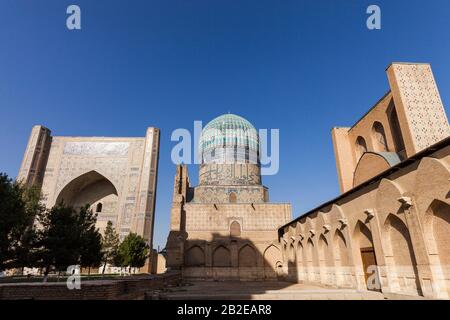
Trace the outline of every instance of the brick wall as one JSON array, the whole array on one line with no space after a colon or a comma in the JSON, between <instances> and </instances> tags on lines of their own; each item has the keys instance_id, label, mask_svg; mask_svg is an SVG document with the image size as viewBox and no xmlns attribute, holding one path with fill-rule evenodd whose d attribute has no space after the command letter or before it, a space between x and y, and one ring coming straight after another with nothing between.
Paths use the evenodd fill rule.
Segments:
<instances>
[{"instance_id":1,"label":"brick wall","mask_svg":"<svg viewBox=\"0 0 450 320\"><path fill-rule=\"evenodd\" d=\"M146 292L161 289L169 285L177 285L181 280L181 276L177 273L172 273L154 276L150 276L120 280L103 280L87 281L81 282L81 290L69 290L65 282L55 283L28 283L0 284L0 300L6 300L28 299L45 300L106 300L129 299L143 299Z\"/></svg>"}]
</instances>

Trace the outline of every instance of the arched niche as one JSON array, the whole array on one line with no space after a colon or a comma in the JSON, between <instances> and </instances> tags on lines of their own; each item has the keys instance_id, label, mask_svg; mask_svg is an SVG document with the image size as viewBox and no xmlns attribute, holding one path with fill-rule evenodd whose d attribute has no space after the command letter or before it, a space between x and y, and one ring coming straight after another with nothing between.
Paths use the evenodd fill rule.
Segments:
<instances>
[{"instance_id":1,"label":"arched niche","mask_svg":"<svg viewBox=\"0 0 450 320\"><path fill-rule=\"evenodd\" d=\"M384 236L388 245L388 252L393 256L394 265L400 285L400 292L411 293L417 295L417 294L422 295L415 255L409 231L407 226L400 218L393 214L389 214L383 226Z\"/></svg>"},{"instance_id":2,"label":"arched niche","mask_svg":"<svg viewBox=\"0 0 450 320\"><path fill-rule=\"evenodd\" d=\"M203 249L198 246L193 246L186 251L185 256L185 265L189 267L195 267L204 266L205 264L205 257Z\"/></svg>"},{"instance_id":3,"label":"arched niche","mask_svg":"<svg viewBox=\"0 0 450 320\"><path fill-rule=\"evenodd\" d=\"M257 257L255 249L251 246L247 244L246 244L239 250L238 259L239 267L256 267L257 263Z\"/></svg>"},{"instance_id":4,"label":"arched niche","mask_svg":"<svg viewBox=\"0 0 450 320\"><path fill-rule=\"evenodd\" d=\"M213 255L213 266L216 267L230 267L231 265L231 257L230 252L226 247L222 246L219 246L214 250Z\"/></svg>"},{"instance_id":5,"label":"arched niche","mask_svg":"<svg viewBox=\"0 0 450 320\"><path fill-rule=\"evenodd\" d=\"M239 222L237 221L233 221L230 225L230 236L233 237L240 237L241 235L241 226Z\"/></svg>"},{"instance_id":6,"label":"arched niche","mask_svg":"<svg viewBox=\"0 0 450 320\"><path fill-rule=\"evenodd\" d=\"M118 195L117 189L111 181L98 172L93 170L83 174L72 180L61 190L56 200L56 204L63 202L64 204L76 207L80 207L89 204L97 207L97 203L101 203L101 212L105 211L105 204L109 203L113 208L115 203L117 203Z\"/></svg>"},{"instance_id":7,"label":"arched niche","mask_svg":"<svg viewBox=\"0 0 450 320\"><path fill-rule=\"evenodd\" d=\"M385 152L389 151L388 148L386 136L385 131L383 126L380 121L375 121L372 127L372 136L371 134L372 139L372 143L374 147L374 151L379 152Z\"/></svg>"}]
</instances>

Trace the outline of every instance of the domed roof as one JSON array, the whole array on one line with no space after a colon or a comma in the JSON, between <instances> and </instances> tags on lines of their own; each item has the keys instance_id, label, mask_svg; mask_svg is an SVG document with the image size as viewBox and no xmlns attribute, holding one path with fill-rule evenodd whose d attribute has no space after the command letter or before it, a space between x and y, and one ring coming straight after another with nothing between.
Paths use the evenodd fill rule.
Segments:
<instances>
[{"instance_id":1,"label":"domed roof","mask_svg":"<svg viewBox=\"0 0 450 320\"><path fill-rule=\"evenodd\" d=\"M230 129L244 129L246 130L251 129L256 130L254 127L249 121L242 117L234 114L224 114L212 120L207 124L203 130L204 131L212 128L221 130Z\"/></svg>"},{"instance_id":2,"label":"domed roof","mask_svg":"<svg viewBox=\"0 0 450 320\"><path fill-rule=\"evenodd\" d=\"M201 155L202 163L218 163L222 162L226 163L235 162L258 163L259 143L258 134L254 126L244 118L234 114L224 114L214 119L207 124L202 131L199 143L199 154Z\"/></svg>"}]
</instances>

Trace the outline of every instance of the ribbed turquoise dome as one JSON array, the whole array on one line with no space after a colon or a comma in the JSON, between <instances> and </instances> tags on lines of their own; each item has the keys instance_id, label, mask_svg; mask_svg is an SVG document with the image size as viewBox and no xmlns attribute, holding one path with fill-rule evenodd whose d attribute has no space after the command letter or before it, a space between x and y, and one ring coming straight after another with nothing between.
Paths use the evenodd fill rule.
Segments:
<instances>
[{"instance_id":1,"label":"ribbed turquoise dome","mask_svg":"<svg viewBox=\"0 0 450 320\"><path fill-rule=\"evenodd\" d=\"M210 121L204 128L200 137L199 146L199 153L202 158L202 163L258 163L259 145L258 133L253 125L245 119L237 115L231 114L224 114Z\"/></svg>"}]
</instances>

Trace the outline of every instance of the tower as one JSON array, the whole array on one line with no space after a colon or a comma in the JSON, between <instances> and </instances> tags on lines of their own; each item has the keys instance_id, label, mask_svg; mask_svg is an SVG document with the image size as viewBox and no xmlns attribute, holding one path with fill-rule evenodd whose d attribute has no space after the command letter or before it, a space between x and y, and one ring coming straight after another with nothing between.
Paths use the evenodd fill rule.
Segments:
<instances>
[{"instance_id":1,"label":"tower","mask_svg":"<svg viewBox=\"0 0 450 320\"><path fill-rule=\"evenodd\" d=\"M333 128L332 134L337 168L341 192L344 193L420 152L447 137L450 133L450 129L444 107L431 68L430 64L404 63L392 63L386 71L389 82L390 89L368 112L351 127Z\"/></svg>"}]
</instances>

